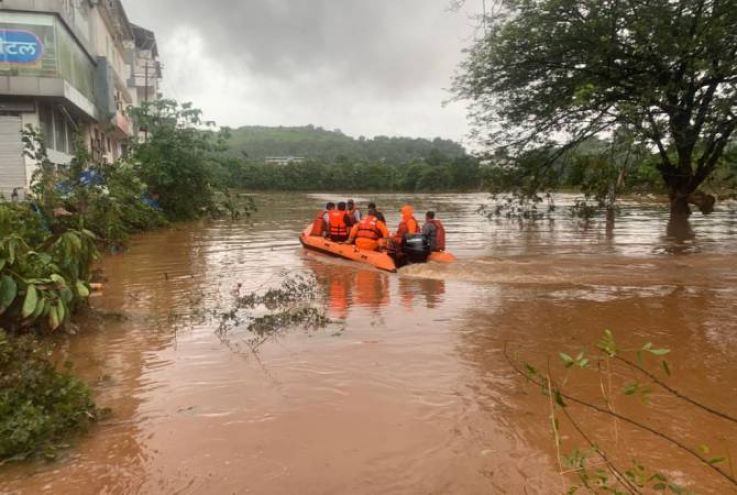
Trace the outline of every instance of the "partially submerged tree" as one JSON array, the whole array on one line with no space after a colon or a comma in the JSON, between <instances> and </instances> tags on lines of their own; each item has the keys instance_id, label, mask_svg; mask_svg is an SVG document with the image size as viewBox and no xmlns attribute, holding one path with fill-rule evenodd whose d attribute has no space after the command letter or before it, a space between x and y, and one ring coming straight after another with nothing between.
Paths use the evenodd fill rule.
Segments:
<instances>
[{"instance_id":1,"label":"partially submerged tree","mask_svg":"<svg viewBox=\"0 0 737 495\"><path fill-rule=\"evenodd\" d=\"M490 146L517 155L532 147L556 149L542 168L549 167L555 159L590 136L603 135L623 125L660 154L659 170L669 192L671 215L690 215L689 203L697 205L705 214L713 210L714 198L699 191L699 186L712 174L723 155L737 124L737 0L500 0L502 8L493 19L486 19L488 33L472 47L453 86L457 98L472 101L472 116Z\"/></svg>"}]
</instances>

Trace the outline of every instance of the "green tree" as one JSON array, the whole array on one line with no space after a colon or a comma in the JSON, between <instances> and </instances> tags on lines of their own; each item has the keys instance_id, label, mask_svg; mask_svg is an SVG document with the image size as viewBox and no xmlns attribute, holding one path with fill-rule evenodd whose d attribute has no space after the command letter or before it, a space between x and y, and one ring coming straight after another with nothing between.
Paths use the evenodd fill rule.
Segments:
<instances>
[{"instance_id":1,"label":"green tree","mask_svg":"<svg viewBox=\"0 0 737 495\"><path fill-rule=\"evenodd\" d=\"M690 204L695 204L705 213L712 211L714 198L701 193L698 189L716 169L737 125L737 3L733 0L502 0L501 14L487 19L488 33L472 47L453 86L457 97L473 102L475 122L487 135L490 146L508 149L513 157L534 145L558 150L540 166L549 169L553 161L583 140L624 125L659 152L658 170L669 192L671 216L690 215ZM561 136L566 136L566 145L560 146ZM531 170L533 178L540 170Z\"/></svg>"},{"instance_id":2,"label":"green tree","mask_svg":"<svg viewBox=\"0 0 737 495\"><path fill-rule=\"evenodd\" d=\"M214 123L202 121L202 112L188 104L179 104L172 100L158 100L131 111L147 137L132 145L131 156L137 172L168 217L174 220L194 219L213 204L213 192L211 188L214 152L224 150L224 142L228 134L227 128L213 131Z\"/></svg>"}]
</instances>

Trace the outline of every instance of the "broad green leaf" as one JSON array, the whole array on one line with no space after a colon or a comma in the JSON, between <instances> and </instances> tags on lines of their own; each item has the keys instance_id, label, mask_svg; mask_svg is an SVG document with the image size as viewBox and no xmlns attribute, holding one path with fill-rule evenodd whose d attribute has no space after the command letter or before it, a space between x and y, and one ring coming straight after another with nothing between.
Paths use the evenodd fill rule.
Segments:
<instances>
[{"instance_id":1,"label":"broad green leaf","mask_svg":"<svg viewBox=\"0 0 737 495\"><path fill-rule=\"evenodd\" d=\"M59 286L64 287L66 286L66 282L64 278L60 275L56 274L52 274L50 277L51 280Z\"/></svg>"},{"instance_id":2,"label":"broad green leaf","mask_svg":"<svg viewBox=\"0 0 737 495\"><path fill-rule=\"evenodd\" d=\"M3 275L0 279L0 314L3 314L10 306L14 301L17 295L17 285L14 279L7 275Z\"/></svg>"},{"instance_id":3,"label":"broad green leaf","mask_svg":"<svg viewBox=\"0 0 737 495\"><path fill-rule=\"evenodd\" d=\"M47 299L43 297L40 297L38 301L37 305L32 315L31 314L31 319L36 320L41 317L44 311L45 307L47 303Z\"/></svg>"},{"instance_id":4,"label":"broad green leaf","mask_svg":"<svg viewBox=\"0 0 737 495\"><path fill-rule=\"evenodd\" d=\"M38 292L35 286L28 284L22 310L22 314L23 318L27 318L32 315L35 309L38 302Z\"/></svg>"},{"instance_id":5,"label":"broad green leaf","mask_svg":"<svg viewBox=\"0 0 737 495\"><path fill-rule=\"evenodd\" d=\"M64 323L66 319L67 313L66 307L63 301L64 300L59 300L58 303L57 307L57 311L58 317L60 324Z\"/></svg>"},{"instance_id":6,"label":"broad green leaf","mask_svg":"<svg viewBox=\"0 0 737 495\"><path fill-rule=\"evenodd\" d=\"M78 293L80 297L85 298L89 297L90 292L86 285L82 282L78 281L76 285L76 288Z\"/></svg>"},{"instance_id":7,"label":"broad green leaf","mask_svg":"<svg viewBox=\"0 0 737 495\"><path fill-rule=\"evenodd\" d=\"M68 305L73 301L74 296L72 291L67 286L60 291L60 296L63 301Z\"/></svg>"},{"instance_id":8,"label":"broad green leaf","mask_svg":"<svg viewBox=\"0 0 737 495\"><path fill-rule=\"evenodd\" d=\"M670 349L652 349L647 352L649 352L654 355L658 356L662 356L670 353Z\"/></svg>"},{"instance_id":9,"label":"broad green leaf","mask_svg":"<svg viewBox=\"0 0 737 495\"><path fill-rule=\"evenodd\" d=\"M60 320L58 312L58 306L51 305L49 312L49 318L48 322L49 326L52 331L57 329L60 325Z\"/></svg>"}]
</instances>

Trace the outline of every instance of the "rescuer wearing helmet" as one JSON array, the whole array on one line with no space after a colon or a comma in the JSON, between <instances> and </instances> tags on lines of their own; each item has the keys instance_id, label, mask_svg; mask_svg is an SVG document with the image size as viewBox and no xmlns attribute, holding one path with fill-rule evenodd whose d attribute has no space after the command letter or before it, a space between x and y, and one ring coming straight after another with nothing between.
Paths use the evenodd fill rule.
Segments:
<instances>
[{"instance_id":1,"label":"rescuer wearing helmet","mask_svg":"<svg viewBox=\"0 0 737 495\"><path fill-rule=\"evenodd\" d=\"M394 241L397 246L401 245L407 234L415 234L420 232L419 224L413 215L414 211L413 207L409 205L405 205L401 209L402 218L399 223L397 231L394 236Z\"/></svg>"}]
</instances>

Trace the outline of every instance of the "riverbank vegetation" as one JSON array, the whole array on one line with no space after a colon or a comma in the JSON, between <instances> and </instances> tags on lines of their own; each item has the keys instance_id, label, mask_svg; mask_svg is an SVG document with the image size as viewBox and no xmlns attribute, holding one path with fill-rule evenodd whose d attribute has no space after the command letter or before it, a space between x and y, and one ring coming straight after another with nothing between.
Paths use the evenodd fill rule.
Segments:
<instances>
[{"instance_id":1,"label":"riverbank vegetation","mask_svg":"<svg viewBox=\"0 0 737 495\"><path fill-rule=\"evenodd\" d=\"M0 330L0 433L0 460L23 458L30 454L45 452L67 433L80 429L99 416L89 391L67 368L60 369L52 362L43 337L66 327L75 312L86 306L91 289L92 267L102 248L123 246L132 234L160 227L172 221L189 220L225 212L235 216L244 207L250 209L250 203L237 204L227 192L218 192L213 174L213 154L218 152L227 131L207 131L212 124L203 122L199 110L168 100L162 100L131 112L147 134L145 139L131 142L124 157L112 163L95 162L80 142L70 164L56 164L50 160L41 134L30 127L22 133L27 155L39 165L32 181L30 200L19 203L0 203Z\"/></svg>"},{"instance_id":2,"label":"riverbank vegetation","mask_svg":"<svg viewBox=\"0 0 737 495\"><path fill-rule=\"evenodd\" d=\"M689 216L693 204L706 214L714 209L715 196L703 190L705 185L722 170L735 166L724 161L737 125L737 35L732 27L737 23L737 11L732 3L695 0L643 2L588 2L577 0L498 1L491 15L484 15L484 35L470 48L453 87L458 99L470 101L476 129L505 173L514 178L517 188L529 198L546 189L562 158L581 143L593 137L625 136L634 144L656 154L655 169L669 197L671 216ZM598 168L599 163L585 163L586 168Z\"/></svg>"},{"instance_id":3,"label":"riverbank vegetation","mask_svg":"<svg viewBox=\"0 0 737 495\"><path fill-rule=\"evenodd\" d=\"M434 151L427 159L403 163L350 161L342 158L334 162L326 162L309 159L303 162L294 162L281 165L261 162L245 161L235 158L219 158L215 173L219 181L245 190L327 191L347 190L356 191L457 191L480 190L485 180L485 170L478 160L468 155L453 158Z\"/></svg>"}]
</instances>

